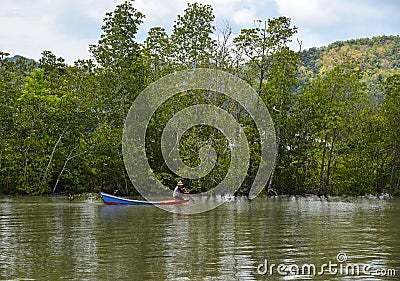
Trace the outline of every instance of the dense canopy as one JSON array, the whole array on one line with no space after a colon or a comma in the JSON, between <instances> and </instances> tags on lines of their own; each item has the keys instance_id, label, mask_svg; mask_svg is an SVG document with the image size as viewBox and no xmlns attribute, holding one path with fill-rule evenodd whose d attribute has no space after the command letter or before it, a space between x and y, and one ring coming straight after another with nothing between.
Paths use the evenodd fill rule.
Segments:
<instances>
[{"instance_id":1,"label":"dense canopy","mask_svg":"<svg viewBox=\"0 0 400 281\"><path fill-rule=\"evenodd\" d=\"M234 38L228 25L222 30L216 31L212 6L197 3L189 4L183 14L178 16L170 35L163 26L151 28L145 42L138 42L135 37L145 15L136 10L132 1L126 1L105 16L103 33L97 44L89 47L94 60L78 60L71 66L50 51L44 51L38 63L18 56L10 60L10 54L0 52L0 193L44 194L69 192L74 193L117 189L126 194L136 193L125 171L121 146L121 140L125 117L133 101L145 87L161 77L178 70L198 67L217 68L237 76L249 83L263 100L268 108L275 125L278 149L275 168L265 190L270 193L284 194L355 195L388 193L400 194L400 36L385 36L334 43L326 47L292 51L287 45L297 30L289 18L282 17L256 22L254 26L244 28ZM260 137L254 122L239 104L220 94L206 91L188 91L172 98L162 105L151 120L147 132L146 152L151 166L159 180L172 188L180 177L170 171L163 161L160 145L162 130L173 114L191 105L209 103L225 109L241 124L248 140L251 154L248 172L239 193L246 194L256 174L260 161ZM194 180L183 179L191 192L210 190L222 180L229 166L230 154L228 143L217 129L207 126L195 126L185 132L179 145L180 155L184 163L193 168L199 164L198 150L206 144L213 146L218 155L217 162L212 172L203 178Z\"/></svg>"}]
</instances>

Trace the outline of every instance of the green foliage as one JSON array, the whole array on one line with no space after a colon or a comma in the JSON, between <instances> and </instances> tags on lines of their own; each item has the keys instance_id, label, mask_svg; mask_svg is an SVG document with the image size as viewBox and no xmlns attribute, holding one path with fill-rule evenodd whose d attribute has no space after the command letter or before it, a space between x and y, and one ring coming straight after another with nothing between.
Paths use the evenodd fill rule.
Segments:
<instances>
[{"instance_id":1,"label":"green foliage","mask_svg":"<svg viewBox=\"0 0 400 281\"><path fill-rule=\"evenodd\" d=\"M238 37L234 38L233 41L238 51L239 55L238 59L243 73L246 74L246 80L252 84L257 83L258 91L260 95L262 91L262 85L266 76L266 71L271 68L269 66L274 59L274 54L281 52L283 48L287 48L287 43L291 41L290 38L297 32L297 28L291 26L291 19L284 17L280 17L278 18L274 18L267 21L257 21L257 26L250 29L242 29Z\"/></svg>"},{"instance_id":2,"label":"green foliage","mask_svg":"<svg viewBox=\"0 0 400 281\"><path fill-rule=\"evenodd\" d=\"M175 22L171 39L173 50L172 57L171 59L185 68L200 66L207 66L209 65L215 51L216 43L211 37L212 33L216 30L212 23L215 17L211 6L197 3L190 4L189 2L187 9L185 9L183 16L178 15L178 18Z\"/></svg>"},{"instance_id":3,"label":"green foliage","mask_svg":"<svg viewBox=\"0 0 400 281\"><path fill-rule=\"evenodd\" d=\"M149 30L148 35L144 43L143 50L143 55L146 59L147 65L150 71L149 76L149 82L152 82L161 77L171 72L173 68L171 61L171 56L173 48L170 37L166 32L164 28L160 27L154 27Z\"/></svg>"},{"instance_id":4,"label":"green foliage","mask_svg":"<svg viewBox=\"0 0 400 281\"><path fill-rule=\"evenodd\" d=\"M107 13L102 27L103 33L97 45L90 46L90 50L98 63L102 66L106 67L111 65L120 66L119 64L134 59L138 52L139 45L136 41L136 36L139 26L143 21L144 15L138 11L133 6L133 1L126 1L122 4L118 5L113 12Z\"/></svg>"},{"instance_id":5,"label":"green foliage","mask_svg":"<svg viewBox=\"0 0 400 281\"><path fill-rule=\"evenodd\" d=\"M9 54L0 52L0 193L42 194L68 192L75 193L117 189L124 193L135 193L124 167L121 144L124 120L132 102L145 87L157 79L176 70L198 67L217 67L240 77L253 86L268 108L275 124L278 151L276 166L265 190L270 193L287 194L355 195L388 193L400 195L400 83L399 36L385 36L334 43L326 47L309 49L298 53L288 48L288 44L297 30L285 16L258 22L252 27L245 28L233 39L229 25L215 41L214 16L212 6L196 3L190 4L177 18L170 35L163 27L152 27L143 43L138 42L135 37L145 16L134 8L134 1L125 1L105 16L100 40L89 48L94 60L79 60L70 66L50 51L44 51L38 64L21 57L9 59ZM147 129L146 154L152 169L160 181L173 188L179 176L170 171L163 158L160 145L163 128L174 114L187 107L199 104L212 104L225 110L240 123L248 140L250 152L250 167L238 194L247 194L256 174L261 160L260 135L250 115L240 105L221 94L203 90L193 90L178 94L160 106L152 118ZM209 126L202 125L191 128L185 132L177 145L183 162L192 168L200 164L199 149L206 145L212 146L217 154L217 162L211 173L201 179L184 181L192 192L209 190L221 182L229 169L231 153L227 140L220 131Z\"/></svg>"},{"instance_id":6,"label":"green foliage","mask_svg":"<svg viewBox=\"0 0 400 281\"><path fill-rule=\"evenodd\" d=\"M340 181L336 187L335 176L341 174L337 170L341 165L342 156L341 151L348 146L348 136L351 131L350 125L354 119L357 112L363 106L364 98L363 86L360 82L361 76L359 71L354 69L353 63L349 62L345 62L305 85L303 92L299 96L299 105L296 109L296 113L293 117L299 119L298 126L302 129L296 133L300 138L298 146L293 148L291 152L297 156L297 164L304 161L313 163L313 174L308 173L307 175L314 184L315 189L321 194L334 193L342 193L336 191L342 187L343 183ZM296 169L297 177L306 172L301 169L310 169L306 166L297 165ZM300 186L302 181L308 182L306 178L296 178L296 184Z\"/></svg>"}]
</instances>

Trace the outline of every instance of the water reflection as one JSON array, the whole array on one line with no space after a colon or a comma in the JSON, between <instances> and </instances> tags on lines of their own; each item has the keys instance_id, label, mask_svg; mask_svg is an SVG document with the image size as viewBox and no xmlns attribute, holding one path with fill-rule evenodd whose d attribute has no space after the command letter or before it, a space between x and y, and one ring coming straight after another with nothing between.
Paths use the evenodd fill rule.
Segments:
<instances>
[{"instance_id":1,"label":"water reflection","mask_svg":"<svg viewBox=\"0 0 400 281\"><path fill-rule=\"evenodd\" d=\"M65 198L27 197L9 197L0 199L0 280L15 280L29 278L36 280L57 280L61 279L80 280L298 280L359 280L359 276L326 275L322 276L280 275L275 271L274 275L260 275L256 267L267 259L270 264L299 264L312 263L318 266L329 261L336 262L337 253L346 253L349 262L369 265L379 268L395 268L400 275L400 236L399 223L400 199L321 199L316 197L302 198L260 198L250 202L244 199L234 200L210 212L190 216L170 213L151 206L106 206L96 201L69 203ZM397 277L363 276L363 280L397 280Z\"/></svg>"}]
</instances>

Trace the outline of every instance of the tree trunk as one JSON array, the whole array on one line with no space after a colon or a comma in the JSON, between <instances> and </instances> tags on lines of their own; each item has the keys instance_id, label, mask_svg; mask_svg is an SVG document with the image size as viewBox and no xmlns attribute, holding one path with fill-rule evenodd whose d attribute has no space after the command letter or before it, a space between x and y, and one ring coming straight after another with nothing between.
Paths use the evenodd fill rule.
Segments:
<instances>
[{"instance_id":1,"label":"tree trunk","mask_svg":"<svg viewBox=\"0 0 400 281\"><path fill-rule=\"evenodd\" d=\"M321 162L320 179L319 195L325 195L324 177L325 171L325 158L327 145L328 135L325 131L324 142L324 144L322 157Z\"/></svg>"},{"instance_id":2,"label":"tree trunk","mask_svg":"<svg viewBox=\"0 0 400 281\"><path fill-rule=\"evenodd\" d=\"M336 136L336 133L335 130L332 139L331 146L329 151L329 155L327 167L327 171L325 181L325 188L327 189L329 185L330 181L331 168L332 162L333 153Z\"/></svg>"},{"instance_id":3,"label":"tree trunk","mask_svg":"<svg viewBox=\"0 0 400 281\"><path fill-rule=\"evenodd\" d=\"M276 147L275 160L271 174L268 184L267 190L268 194L276 195L277 193L274 191L273 186L273 179L274 181L276 167L279 160L279 155L280 137L280 129L278 128L276 132Z\"/></svg>"},{"instance_id":4,"label":"tree trunk","mask_svg":"<svg viewBox=\"0 0 400 281\"><path fill-rule=\"evenodd\" d=\"M47 166L46 169L42 178L42 185L45 184L45 180L47 179L48 172L51 164L57 147L61 141L62 138L68 129L70 125L69 123L64 129L60 135L58 139L53 147L53 149Z\"/></svg>"}]
</instances>

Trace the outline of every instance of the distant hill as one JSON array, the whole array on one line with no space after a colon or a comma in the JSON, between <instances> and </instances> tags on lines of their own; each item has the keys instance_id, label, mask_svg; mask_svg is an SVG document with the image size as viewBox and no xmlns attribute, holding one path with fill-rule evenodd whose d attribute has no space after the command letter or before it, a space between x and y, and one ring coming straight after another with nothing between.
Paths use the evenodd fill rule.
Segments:
<instances>
[{"instance_id":1,"label":"distant hill","mask_svg":"<svg viewBox=\"0 0 400 281\"><path fill-rule=\"evenodd\" d=\"M345 41L339 41L323 47L317 48L312 48L302 51L300 55L302 65L300 68L300 81L304 82L314 77L318 74L330 69L342 61L346 57L357 61L364 73L363 81L365 81L370 91L373 96L379 96L381 92L379 85L385 78L395 73L400 73L400 35L395 36L380 36L369 38L356 39Z\"/></svg>"},{"instance_id":2,"label":"distant hill","mask_svg":"<svg viewBox=\"0 0 400 281\"><path fill-rule=\"evenodd\" d=\"M14 55L13 57L9 57L8 60L12 62L16 62L17 60L23 58L21 59L25 59L28 62L36 62L32 59L26 58L22 56L18 55Z\"/></svg>"}]
</instances>

